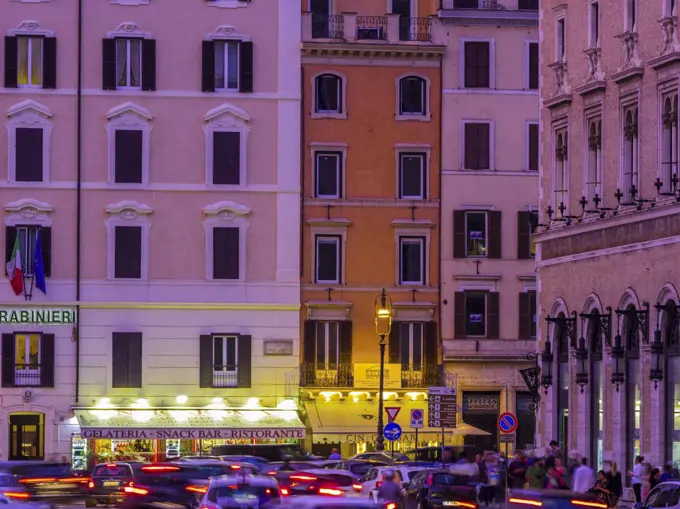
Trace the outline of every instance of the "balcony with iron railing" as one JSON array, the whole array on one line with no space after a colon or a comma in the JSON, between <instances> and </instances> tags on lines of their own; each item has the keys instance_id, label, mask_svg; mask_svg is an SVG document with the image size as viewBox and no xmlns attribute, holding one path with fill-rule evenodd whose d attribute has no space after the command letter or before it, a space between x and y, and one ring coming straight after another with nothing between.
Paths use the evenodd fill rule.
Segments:
<instances>
[{"instance_id":1,"label":"balcony with iron railing","mask_svg":"<svg viewBox=\"0 0 680 509\"><path fill-rule=\"evenodd\" d=\"M456 22L456 20L466 20L479 19L504 21L508 24L515 24L532 26L538 24L538 18L539 0L440 0L439 18L443 21Z\"/></svg>"},{"instance_id":2,"label":"balcony with iron railing","mask_svg":"<svg viewBox=\"0 0 680 509\"><path fill-rule=\"evenodd\" d=\"M361 382L355 379L353 362L330 365L319 365L315 363L302 363L299 368L299 386L306 388L332 388L337 389L348 388L365 389L378 387L367 387ZM441 384L442 372L441 366L419 366L401 365L401 380L400 389L424 388Z\"/></svg>"},{"instance_id":3,"label":"balcony with iron railing","mask_svg":"<svg viewBox=\"0 0 680 509\"><path fill-rule=\"evenodd\" d=\"M41 386L41 371L40 364L34 363L29 364L15 364L14 369L14 382L16 387L37 387Z\"/></svg>"},{"instance_id":4,"label":"balcony with iron railing","mask_svg":"<svg viewBox=\"0 0 680 509\"><path fill-rule=\"evenodd\" d=\"M389 14L382 16L365 16L354 13L330 14L319 14L307 12L303 14L302 41L307 42L340 42L345 43L374 41L391 44L406 44L431 43L433 38L433 28L432 17L404 17L397 14Z\"/></svg>"},{"instance_id":5,"label":"balcony with iron railing","mask_svg":"<svg viewBox=\"0 0 680 509\"><path fill-rule=\"evenodd\" d=\"M235 365L213 365L213 383L212 387L217 388L229 388L238 387L238 367Z\"/></svg>"}]
</instances>

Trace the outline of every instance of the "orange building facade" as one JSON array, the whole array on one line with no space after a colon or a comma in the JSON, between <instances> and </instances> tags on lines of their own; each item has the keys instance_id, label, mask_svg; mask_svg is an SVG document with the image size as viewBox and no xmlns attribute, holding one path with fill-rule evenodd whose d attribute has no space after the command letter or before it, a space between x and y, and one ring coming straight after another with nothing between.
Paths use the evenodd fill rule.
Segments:
<instances>
[{"instance_id":1,"label":"orange building facade","mask_svg":"<svg viewBox=\"0 0 680 509\"><path fill-rule=\"evenodd\" d=\"M426 409L427 386L444 384L438 328L439 311L441 64L444 47L435 43L436 0L394 0L367 2L359 0L302 0L303 15L302 38L303 127L302 168L302 334L299 376L302 403L309 428L308 449L323 454L336 447L344 456L371 450L375 446L379 379L379 340L374 325L375 302L384 287L393 304L392 332L386 340L384 407L400 407L396 421L404 429L401 439L392 444L397 451L415 447L415 433L410 427L410 409ZM421 445L434 444L441 439L438 430L429 430L426 421L417 442Z\"/></svg>"}]
</instances>

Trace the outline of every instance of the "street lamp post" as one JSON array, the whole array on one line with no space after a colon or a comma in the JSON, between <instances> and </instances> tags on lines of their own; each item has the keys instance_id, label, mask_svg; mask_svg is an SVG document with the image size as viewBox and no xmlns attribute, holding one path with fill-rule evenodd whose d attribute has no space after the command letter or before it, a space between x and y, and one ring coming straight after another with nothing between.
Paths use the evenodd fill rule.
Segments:
<instances>
[{"instance_id":1,"label":"street lamp post","mask_svg":"<svg viewBox=\"0 0 680 509\"><path fill-rule=\"evenodd\" d=\"M385 447L384 442L383 402L385 357L386 337L391 333L392 317L391 301L387 295L384 288L381 294L376 300L375 320L376 332L380 338L379 344L380 348L380 371L379 382L378 405L377 440L376 447L378 451L383 451Z\"/></svg>"}]
</instances>

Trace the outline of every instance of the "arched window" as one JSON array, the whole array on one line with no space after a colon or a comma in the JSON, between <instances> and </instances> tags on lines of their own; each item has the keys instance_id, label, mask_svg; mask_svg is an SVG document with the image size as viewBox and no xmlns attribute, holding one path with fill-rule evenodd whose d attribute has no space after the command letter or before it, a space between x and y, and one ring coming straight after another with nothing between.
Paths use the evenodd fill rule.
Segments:
<instances>
[{"instance_id":1,"label":"arched window","mask_svg":"<svg viewBox=\"0 0 680 509\"><path fill-rule=\"evenodd\" d=\"M557 428L558 436L557 440L562 451L568 451L568 428L569 406L569 388L570 384L569 373L569 334L567 324L567 318L564 312L560 312L555 323L555 341L557 353L556 359L557 361L557 377L556 381L557 397L557 412L558 424Z\"/></svg>"},{"instance_id":2,"label":"arched window","mask_svg":"<svg viewBox=\"0 0 680 509\"><path fill-rule=\"evenodd\" d=\"M587 346L590 351L590 444L590 463L598 470L602 469L603 459L604 417L603 350L602 344L603 336L599 310L595 308L590 313L593 317L588 321L587 334Z\"/></svg>"},{"instance_id":3,"label":"arched window","mask_svg":"<svg viewBox=\"0 0 680 509\"><path fill-rule=\"evenodd\" d=\"M626 313L623 317L622 329L623 341L625 348L626 365L625 372L625 382L626 386L625 397L626 445L625 454L627 471L632 471L634 463L634 458L640 454L641 395L640 390L640 355L639 326L636 306L631 304L626 307Z\"/></svg>"},{"instance_id":4,"label":"arched window","mask_svg":"<svg viewBox=\"0 0 680 509\"><path fill-rule=\"evenodd\" d=\"M665 303L665 310L663 314L663 338L666 356L666 364L664 372L666 405L665 426L665 463L671 460L676 468L680 465L680 334L676 301L670 300Z\"/></svg>"},{"instance_id":5,"label":"arched window","mask_svg":"<svg viewBox=\"0 0 680 509\"><path fill-rule=\"evenodd\" d=\"M638 158L639 148L638 125L638 112L636 107L632 107L626 110L624 129L624 149L623 172L623 183L624 203L631 204L636 197L638 191L637 187L638 181Z\"/></svg>"},{"instance_id":6,"label":"arched window","mask_svg":"<svg viewBox=\"0 0 680 509\"><path fill-rule=\"evenodd\" d=\"M326 73L320 75L315 78L315 113L333 113L338 114L343 113L343 79L339 76L334 74Z\"/></svg>"},{"instance_id":7,"label":"arched window","mask_svg":"<svg viewBox=\"0 0 680 509\"><path fill-rule=\"evenodd\" d=\"M399 80L399 115L416 115L423 116L427 114L427 86L426 82L423 78L416 76L407 76Z\"/></svg>"},{"instance_id":8,"label":"arched window","mask_svg":"<svg viewBox=\"0 0 680 509\"><path fill-rule=\"evenodd\" d=\"M601 122L598 120L594 120L590 122L589 133L589 143L587 179L586 185L587 191L586 197L591 203L596 195L601 195L601 157L602 151L601 128Z\"/></svg>"},{"instance_id":9,"label":"arched window","mask_svg":"<svg viewBox=\"0 0 680 509\"><path fill-rule=\"evenodd\" d=\"M661 121L662 125L662 151L661 174L660 178L663 184L663 192L669 194L674 192L673 176L677 174L678 141L677 108L677 95L675 98L667 97L664 102L662 117Z\"/></svg>"},{"instance_id":10,"label":"arched window","mask_svg":"<svg viewBox=\"0 0 680 509\"><path fill-rule=\"evenodd\" d=\"M555 150L555 154L553 182L554 198L553 208L561 213L560 208L561 204L566 205L567 199L567 180L566 176L567 170L567 154L568 150L567 143L567 132L561 131L556 134Z\"/></svg>"}]
</instances>

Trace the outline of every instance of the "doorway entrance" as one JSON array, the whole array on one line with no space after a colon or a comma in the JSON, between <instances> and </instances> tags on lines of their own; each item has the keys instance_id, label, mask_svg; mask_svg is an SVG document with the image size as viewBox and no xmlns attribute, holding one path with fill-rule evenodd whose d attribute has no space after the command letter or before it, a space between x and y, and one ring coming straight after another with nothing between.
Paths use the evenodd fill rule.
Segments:
<instances>
[{"instance_id":1,"label":"doorway entrance","mask_svg":"<svg viewBox=\"0 0 680 509\"><path fill-rule=\"evenodd\" d=\"M44 414L36 413L15 413L9 415L9 460L44 460Z\"/></svg>"},{"instance_id":2,"label":"doorway entrance","mask_svg":"<svg viewBox=\"0 0 680 509\"><path fill-rule=\"evenodd\" d=\"M412 9L412 0L392 0L392 14L400 14L399 25L399 37L401 41L406 41L411 40L411 17L413 16Z\"/></svg>"}]
</instances>

